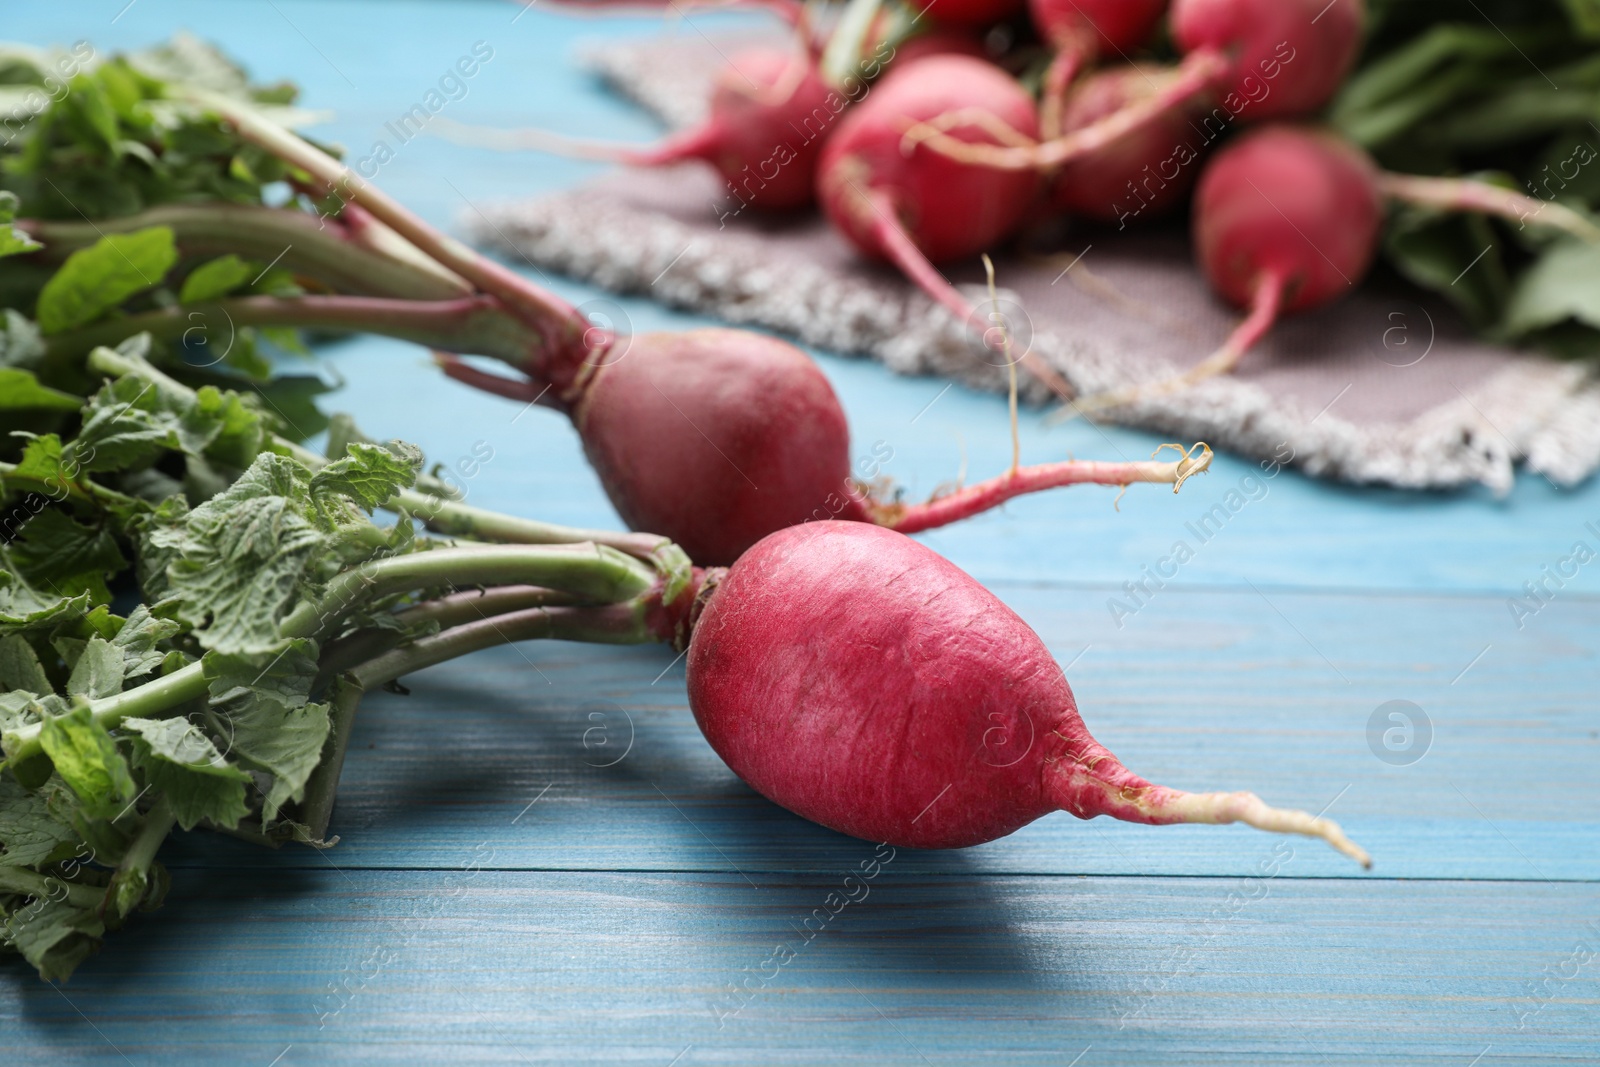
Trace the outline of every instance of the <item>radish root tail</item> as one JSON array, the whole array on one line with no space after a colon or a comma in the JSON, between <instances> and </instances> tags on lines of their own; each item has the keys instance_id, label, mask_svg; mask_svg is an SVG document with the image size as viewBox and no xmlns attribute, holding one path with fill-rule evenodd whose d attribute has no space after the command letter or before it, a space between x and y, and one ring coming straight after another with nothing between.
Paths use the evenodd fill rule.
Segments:
<instances>
[{"instance_id":1,"label":"radish root tail","mask_svg":"<svg viewBox=\"0 0 1600 1067\"><path fill-rule=\"evenodd\" d=\"M1286 279L1276 274L1267 274L1258 283L1250 312L1229 337L1213 354L1183 373L1160 381L1135 385L1082 398L1070 404L1066 410L1068 415L1091 415L1097 412L1179 392L1207 379L1232 372L1277 320L1287 286Z\"/></svg>"}]
</instances>

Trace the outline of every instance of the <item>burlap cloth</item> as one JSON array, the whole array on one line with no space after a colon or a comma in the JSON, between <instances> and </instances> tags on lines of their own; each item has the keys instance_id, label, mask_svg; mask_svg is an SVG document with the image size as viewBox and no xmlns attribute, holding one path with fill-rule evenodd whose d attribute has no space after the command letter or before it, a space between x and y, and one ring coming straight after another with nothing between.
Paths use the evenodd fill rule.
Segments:
<instances>
[{"instance_id":1,"label":"burlap cloth","mask_svg":"<svg viewBox=\"0 0 1600 1067\"><path fill-rule=\"evenodd\" d=\"M1576 484L1600 465L1600 392L1586 367L1480 343L1443 302L1368 284L1333 306L1284 320L1235 375L1101 416L1261 459L1293 453L1294 464L1317 476L1411 488L1443 488L1479 482L1505 492L1519 463L1561 485ZM463 221L479 243L620 292L638 293L737 323L763 326L834 352L872 356L900 373L944 375L980 389L1005 390L1007 375L956 321L891 271L863 263L816 215L776 222L749 211L718 221L731 202L710 168L692 164L663 170L619 172L559 196L490 206ZM1238 315L1215 299L1194 267L1183 232L1171 227L1086 230L1065 235L1060 257L1002 256L996 266L1018 340L1055 365L1081 394L1164 377L1203 358L1226 336ZM699 119L710 79L738 43L683 32L666 39L606 47L587 58L608 83L676 127ZM981 284L981 267L975 262L948 270L958 284ZM1024 380L1025 396L1044 401L1043 388Z\"/></svg>"}]
</instances>

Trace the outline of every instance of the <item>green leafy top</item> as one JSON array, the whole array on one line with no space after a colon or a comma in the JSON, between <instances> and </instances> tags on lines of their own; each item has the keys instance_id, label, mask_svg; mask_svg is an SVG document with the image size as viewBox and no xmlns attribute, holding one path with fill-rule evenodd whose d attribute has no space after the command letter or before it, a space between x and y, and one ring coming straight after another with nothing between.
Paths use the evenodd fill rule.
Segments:
<instances>
[{"instance_id":1,"label":"green leafy top","mask_svg":"<svg viewBox=\"0 0 1600 1067\"><path fill-rule=\"evenodd\" d=\"M1386 168L1409 173L1484 177L1533 198L1590 213L1600 212L1600 49L1600 4L1593 0L1480 0L1475 9L1403 0L1373 0L1366 55L1330 110L1332 124L1371 152ZM1497 339L1531 341L1559 355L1599 356L1600 256L1570 239L1553 239L1533 225L1493 222L1480 217L1400 207L1395 212L1385 238L1386 259L1403 277L1450 300L1480 330Z\"/></svg>"}]
</instances>

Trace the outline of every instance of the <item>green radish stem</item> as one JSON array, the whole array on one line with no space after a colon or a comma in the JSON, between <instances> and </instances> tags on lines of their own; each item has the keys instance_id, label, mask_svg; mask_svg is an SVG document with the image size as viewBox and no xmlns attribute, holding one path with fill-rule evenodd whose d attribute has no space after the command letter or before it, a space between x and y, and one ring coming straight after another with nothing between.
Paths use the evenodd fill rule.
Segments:
<instances>
[{"instance_id":1,"label":"green radish stem","mask_svg":"<svg viewBox=\"0 0 1600 1067\"><path fill-rule=\"evenodd\" d=\"M652 567L616 550L593 544L534 546L488 546L434 550L372 561L342 572L329 582L318 601L303 603L280 622L279 633L285 639L319 637L359 605L392 594L420 588L530 583L590 600L611 603L635 600L665 591L665 584ZM93 719L109 730L125 719L155 717L181 703L204 696L209 684L201 661L197 661L133 689L88 703ZM41 752L39 722L8 730L3 739L7 762L17 764ZM644 607L631 608L643 621ZM615 624L609 615L605 626Z\"/></svg>"},{"instance_id":2,"label":"green radish stem","mask_svg":"<svg viewBox=\"0 0 1600 1067\"><path fill-rule=\"evenodd\" d=\"M451 619L451 627L373 657L347 671L335 682L330 704L330 733L322 759L309 779L299 813L316 841L325 838L357 708L363 695L412 673L478 651L523 641L547 639L623 645L654 643L662 639L650 624L647 604L639 601L601 606L530 606L498 613L483 612L465 619L453 611L442 611L435 617ZM498 590L482 594L457 594L455 605L485 606ZM480 597L476 605L464 597ZM505 600L529 597L525 590L518 597Z\"/></svg>"},{"instance_id":3,"label":"green radish stem","mask_svg":"<svg viewBox=\"0 0 1600 1067\"><path fill-rule=\"evenodd\" d=\"M1529 196L1478 180L1421 176L1381 171L1377 179L1379 190L1387 199L1449 211L1485 213L1524 225L1532 223L1563 231L1592 243L1600 242L1600 227L1578 212L1562 204Z\"/></svg>"},{"instance_id":4,"label":"green radish stem","mask_svg":"<svg viewBox=\"0 0 1600 1067\"><path fill-rule=\"evenodd\" d=\"M480 294L439 301L418 301L360 296L244 297L147 311L47 338L47 361L78 360L97 347L112 345L137 332L147 332L160 339L173 340L194 327L196 315L217 328L224 321L236 327L269 326L334 329L378 334L424 345L495 357L519 367L541 346L539 338L495 297Z\"/></svg>"},{"instance_id":5,"label":"green radish stem","mask_svg":"<svg viewBox=\"0 0 1600 1067\"><path fill-rule=\"evenodd\" d=\"M37 900L64 899L75 907L83 909L98 909L105 901L105 891L103 887L71 882L58 878L39 874L26 868L0 866L0 892L10 893L33 898Z\"/></svg>"},{"instance_id":6,"label":"green radish stem","mask_svg":"<svg viewBox=\"0 0 1600 1067\"><path fill-rule=\"evenodd\" d=\"M562 353L584 350L592 338L590 325L575 308L438 230L341 163L293 133L260 115L248 104L206 90L185 87L181 95L226 119L243 139L302 170L332 190L340 199L357 203L429 257L484 292L500 299L541 336L541 346L523 355L537 365Z\"/></svg>"},{"instance_id":7,"label":"green radish stem","mask_svg":"<svg viewBox=\"0 0 1600 1067\"><path fill-rule=\"evenodd\" d=\"M109 234L127 233L158 226L170 229L180 250L187 255L204 256L232 253L266 262L273 261L292 272L311 276L342 292L418 300L443 300L471 294L471 285L398 239L388 228L348 207L349 218L320 220L302 211L253 205L218 203L180 203L159 206L137 214L89 222L19 220L17 225L47 246L37 256L53 263Z\"/></svg>"},{"instance_id":8,"label":"green radish stem","mask_svg":"<svg viewBox=\"0 0 1600 1067\"><path fill-rule=\"evenodd\" d=\"M105 895L106 904L114 908L118 917L126 917L144 901L150 892L149 872L158 850L168 837L178 820L166 796L160 794L146 814L142 825L117 866Z\"/></svg>"}]
</instances>

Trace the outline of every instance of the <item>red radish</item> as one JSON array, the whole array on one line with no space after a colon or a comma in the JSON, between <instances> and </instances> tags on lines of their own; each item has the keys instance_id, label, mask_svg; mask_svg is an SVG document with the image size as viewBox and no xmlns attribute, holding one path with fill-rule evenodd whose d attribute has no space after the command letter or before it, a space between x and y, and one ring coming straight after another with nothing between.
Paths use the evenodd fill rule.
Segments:
<instances>
[{"instance_id":1,"label":"red radish","mask_svg":"<svg viewBox=\"0 0 1600 1067\"><path fill-rule=\"evenodd\" d=\"M532 149L641 167L670 165L696 159L713 165L742 203L767 211L790 211L814 203L816 162L826 133L835 125L848 100L822 83L813 58L798 50L756 46L736 53L715 80L707 119L700 125L672 136L653 147L635 147L579 141L536 130L489 130L437 119L434 128L455 143L500 149Z\"/></svg>"},{"instance_id":2,"label":"red radish","mask_svg":"<svg viewBox=\"0 0 1600 1067\"><path fill-rule=\"evenodd\" d=\"M1057 52L1047 71L1041 91L1040 126L1046 140L1058 137L1067 127L1062 125L1061 102L1073 80L1097 58L1123 58L1150 38L1167 7L1167 0L1029 0L1030 17L1042 36Z\"/></svg>"},{"instance_id":3,"label":"red radish","mask_svg":"<svg viewBox=\"0 0 1600 1067\"><path fill-rule=\"evenodd\" d=\"M1371 859L1330 820L1269 807L1249 793L1188 793L1152 784L1129 771L1089 735L1061 669L1026 623L972 578L931 550L897 533L860 524L822 522L791 528L764 539L717 581L692 629L687 666L690 706L707 741L737 775L772 802L846 834L903 847L960 848L995 840L1053 811L1151 824L1243 822L1261 829L1319 837L1367 867Z\"/></svg>"},{"instance_id":4,"label":"red radish","mask_svg":"<svg viewBox=\"0 0 1600 1067\"><path fill-rule=\"evenodd\" d=\"M1154 217L1179 205L1185 199L1199 171L1193 164L1199 153L1190 143L1195 140L1184 109L1167 111L1093 154L1082 156L1060 167L1051 177L1050 195L1052 204L1067 213L1106 222L1124 222L1131 217ZM1067 94L1060 122L1064 133L1084 128L1157 90L1162 70L1149 64L1110 67L1086 76Z\"/></svg>"},{"instance_id":5,"label":"red radish","mask_svg":"<svg viewBox=\"0 0 1600 1067\"><path fill-rule=\"evenodd\" d=\"M1218 152L1205 169L1196 192L1193 221L1197 259L1211 286L1228 302L1250 313L1218 351L1180 376L1152 386L1136 386L1079 401L1078 410L1092 410L1176 391L1211 376L1230 372L1283 313L1316 307L1340 297L1365 275L1375 255L1383 213L1376 169L1364 152L1329 132L1292 126L1268 126L1240 137Z\"/></svg>"},{"instance_id":6,"label":"red radish","mask_svg":"<svg viewBox=\"0 0 1600 1067\"><path fill-rule=\"evenodd\" d=\"M1282 314L1318 307L1339 298L1364 277L1376 254L1385 198L1449 210L1485 212L1523 224L1532 221L1569 232L1590 241L1600 241L1600 229L1575 211L1480 182L1381 172L1363 150L1328 130L1274 124L1247 133L1221 149L1204 170L1195 196L1193 224L1198 263L1213 288L1224 300L1250 313L1219 350L1180 376L1151 385L1130 387L1078 401L1078 411L1093 410L1177 391L1206 378L1232 371Z\"/></svg>"},{"instance_id":7,"label":"red radish","mask_svg":"<svg viewBox=\"0 0 1600 1067\"><path fill-rule=\"evenodd\" d=\"M976 255L1014 231L1033 204L1039 181L1031 172L1009 172L969 165L921 146L904 146L904 133L915 124L941 119L947 136L959 142L992 143L993 129L1008 129L1028 138L1037 132L1033 100L1014 79L992 64L962 55L935 55L893 67L878 86L846 116L824 147L818 169L818 193L824 211L835 227L867 257L892 261L926 293L964 321L985 329L972 304L935 270L934 263ZM1074 394L1057 373L1030 352L1021 361L1033 374L1066 399Z\"/></svg>"},{"instance_id":8,"label":"red radish","mask_svg":"<svg viewBox=\"0 0 1600 1067\"><path fill-rule=\"evenodd\" d=\"M1309 115L1327 103L1354 62L1361 42L1365 16L1364 0L1173 0L1170 18L1174 39L1187 54L1161 91L1087 127L1043 144L1001 146L963 144L944 133L936 122L928 122L912 132L911 139L962 160L1005 169L1048 169L1095 152L1165 113L1211 94L1220 104L1206 122L1221 128L1236 120L1248 122Z\"/></svg>"},{"instance_id":9,"label":"red radish","mask_svg":"<svg viewBox=\"0 0 1600 1067\"><path fill-rule=\"evenodd\" d=\"M795 346L770 337L726 329L706 329L677 334L648 334L626 339L597 339L581 363L544 364L536 384L488 374L446 355L439 358L447 374L469 384L525 402L538 398L567 412L581 435L585 452L617 510L631 528L667 535L702 565L726 565L773 531L819 519L845 519L917 533L992 509L1022 494L1074 484L1125 485L1134 482L1181 483L1209 466L1210 450L1198 445L1176 462L1103 463L1075 461L1016 468L997 478L942 495L918 506L879 502L870 487L852 476L849 430L837 396L814 362Z\"/></svg>"},{"instance_id":10,"label":"red radish","mask_svg":"<svg viewBox=\"0 0 1600 1067\"><path fill-rule=\"evenodd\" d=\"M1249 103L1240 116L1250 121L1305 116L1320 110L1339 89L1361 46L1365 19L1365 0L1172 0L1171 24L1174 41L1186 55L1185 66L1196 66L1201 58L1222 59L1226 65L1214 82L1220 96L1236 96Z\"/></svg>"}]
</instances>

